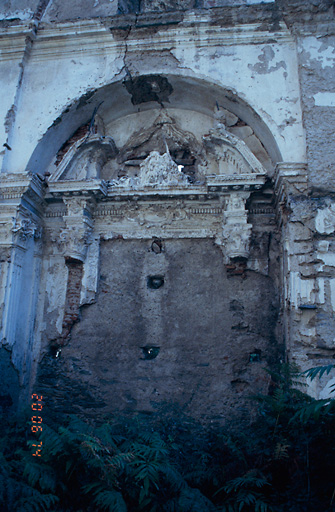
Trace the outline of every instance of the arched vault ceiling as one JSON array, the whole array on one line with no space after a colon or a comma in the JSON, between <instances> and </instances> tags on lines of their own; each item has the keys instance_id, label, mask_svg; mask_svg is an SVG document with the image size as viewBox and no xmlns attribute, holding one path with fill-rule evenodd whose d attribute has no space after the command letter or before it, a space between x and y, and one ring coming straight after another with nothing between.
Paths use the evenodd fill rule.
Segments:
<instances>
[{"instance_id":1,"label":"arched vault ceiling","mask_svg":"<svg viewBox=\"0 0 335 512\"><path fill-rule=\"evenodd\" d=\"M116 120L135 113L163 107L197 112L210 117L214 115L216 104L233 113L246 125L250 126L255 134L261 142L273 164L282 160L279 149L273 136L266 124L252 108L234 92L226 89L216 84L197 79L170 75L165 76L147 75L147 77L140 77L130 78L125 82L116 82L95 90L91 90L81 97L72 102L54 122L35 149L28 164L28 169L35 172L43 173L51 164L60 148L81 125L90 122L94 109L100 105L99 114L103 119L106 126L116 122Z\"/></svg>"}]
</instances>

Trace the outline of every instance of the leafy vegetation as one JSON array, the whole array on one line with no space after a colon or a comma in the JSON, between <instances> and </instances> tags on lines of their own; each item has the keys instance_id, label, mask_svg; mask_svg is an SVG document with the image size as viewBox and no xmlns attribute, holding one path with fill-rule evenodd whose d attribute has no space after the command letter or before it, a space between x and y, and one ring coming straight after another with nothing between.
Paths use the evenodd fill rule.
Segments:
<instances>
[{"instance_id":1,"label":"leafy vegetation","mask_svg":"<svg viewBox=\"0 0 335 512\"><path fill-rule=\"evenodd\" d=\"M206 430L186 417L178 421L176 417L157 425L156 431L147 423L138 419L131 420L108 421L99 425L94 425L74 416L68 418L66 424L53 428L45 424L39 439L43 446L42 457L33 457L28 423L18 421L5 424L0 440L0 510L4 512L98 512L316 512L335 512L335 489L334 400L317 401L305 395L297 385L302 378L294 368L285 365L272 374L272 392L267 396L256 397L259 407L258 419L249 427L237 428L232 432ZM306 377L318 378L333 368L310 369Z\"/></svg>"}]
</instances>

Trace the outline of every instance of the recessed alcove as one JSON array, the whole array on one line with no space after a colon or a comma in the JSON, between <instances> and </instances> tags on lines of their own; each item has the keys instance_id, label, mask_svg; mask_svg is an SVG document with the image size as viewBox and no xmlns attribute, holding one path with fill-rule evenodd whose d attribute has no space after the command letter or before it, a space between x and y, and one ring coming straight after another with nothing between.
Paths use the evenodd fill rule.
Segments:
<instances>
[{"instance_id":1,"label":"recessed alcove","mask_svg":"<svg viewBox=\"0 0 335 512\"><path fill-rule=\"evenodd\" d=\"M178 123L199 139L213 124L213 114L217 105L227 112L227 127L246 143L271 174L273 174L274 165L282 159L277 145L269 129L262 118L241 98L234 92L223 87L219 84L185 76L164 75L165 79L170 83L173 90L163 108L173 116L178 118ZM96 90L89 91L76 101L69 105L48 130L37 146L29 161L27 168L34 172L44 173L47 167L52 174L55 170L55 164L58 152L81 126L90 124L95 108L99 107L98 113L103 122L105 129L105 134L114 138L117 145L123 147L133 132L141 127L145 130L152 125L153 120L162 109L162 105L154 101L145 102L135 106L131 101L131 96L122 82L118 81L104 86ZM251 131L247 132L245 127L250 127Z\"/></svg>"}]
</instances>

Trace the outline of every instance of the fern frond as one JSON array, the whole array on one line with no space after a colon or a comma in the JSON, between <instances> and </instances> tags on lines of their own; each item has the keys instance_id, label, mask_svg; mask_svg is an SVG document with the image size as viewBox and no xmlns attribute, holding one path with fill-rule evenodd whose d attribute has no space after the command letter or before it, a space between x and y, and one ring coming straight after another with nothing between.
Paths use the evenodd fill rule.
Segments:
<instances>
[{"instance_id":1,"label":"fern frond","mask_svg":"<svg viewBox=\"0 0 335 512\"><path fill-rule=\"evenodd\" d=\"M290 445L284 442L278 442L276 445L274 452L274 459L277 460L281 460L288 459L289 457L288 450L290 447Z\"/></svg>"},{"instance_id":2,"label":"fern frond","mask_svg":"<svg viewBox=\"0 0 335 512\"><path fill-rule=\"evenodd\" d=\"M98 506L100 510L111 512L127 512L127 507L125 503L121 493L113 490L108 490L106 489L96 494L95 498L93 500L94 504Z\"/></svg>"},{"instance_id":3,"label":"fern frond","mask_svg":"<svg viewBox=\"0 0 335 512\"><path fill-rule=\"evenodd\" d=\"M117 453L116 455L107 458L106 461L108 467L115 471L122 471L127 463L128 463L132 462L134 458L134 454L132 453Z\"/></svg>"},{"instance_id":4,"label":"fern frond","mask_svg":"<svg viewBox=\"0 0 335 512\"><path fill-rule=\"evenodd\" d=\"M64 444L62 439L60 435L47 425L44 425L43 430L39 438L43 442L43 447L44 457L51 458L57 457L64 453Z\"/></svg>"},{"instance_id":5,"label":"fern frond","mask_svg":"<svg viewBox=\"0 0 335 512\"><path fill-rule=\"evenodd\" d=\"M69 419L68 430L75 434L77 433L84 434L88 434L91 432L92 428L87 422L82 420L82 419L75 415L69 415Z\"/></svg>"},{"instance_id":6,"label":"fern frond","mask_svg":"<svg viewBox=\"0 0 335 512\"><path fill-rule=\"evenodd\" d=\"M95 433L96 437L98 437L104 446L108 446L111 450L117 451L119 446L124 439L124 437L114 435L111 425L107 423L106 423L96 428Z\"/></svg>"},{"instance_id":7,"label":"fern frond","mask_svg":"<svg viewBox=\"0 0 335 512\"><path fill-rule=\"evenodd\" d=\"M239 489L239 491L234 495L229 497L223 505L222 512L243 512L244 510L248 511L261 512L271 512L274 510L272 508L261 493L243 489Z\"/></svg>"},{"instance_id":8,"label":"fern frond","mask_svg":"<svg viewBox=\"0 0 335 512\"><path fill-rule=\"evenodd\" d=\"M178 502L178 509L177 507L178 512L201 512L213 510L213 505L198 489L194 489L189 486L181 491Z\"/></svg>"},{"instance_id":9,"label":"fern frond","mask_svg":"<svg viewBox=\"0 0 335 512\"><path fill-rule=\"evenodd\" d=\"M16 501L14 506L16 512L44 512L48 510L59 502L59 498L57 496L50 494L42 494L35 490L33 490L32 495L20 498Z\"/></svg>"},{"instance_id":10,"label":"fern frond","mask_svg":"<svg viewBox=\"0 0 335 512\"><path fill-rule=\"evenodd\" d=\"M238 477L234 479L229 482L224 487L225 492L229 494L229 493L234 492L242 488L254 487L259 488L269 485L267 481L262 475L258 476L257 472L251 470L242 477Z\"/></svg>"},{"instance_id":11,"label":"fern frond","mask_svg":"<svg viewBox=\"0 0 335 512\"><path fill-rule=\"evenodd\" d=\"M147 480L152 483L157 484L159 477L159 472L160 466L159 462L153 461L141 461L135 460L132 464L137 467L134 471L134 476L137 481L143 481L143 482Z\"/></svg>"},{"instance_id":12,"label":"fern frond","mask_svg":"<svg viewBox=\"0 0 335 512\"><path fill-rule=\"evenodd\" d=\"M317 377L321 378L326 372L327 376L335 366L334 364L330 364L332 365L320 366L311 368L301 373L303 374L300 375L303 375L313 380Z\"/></svg>"},{"instance_id":13,"label":"fern frond","mask_svg":"<svg viewBox=\"0 0 335 512\"><path fill-rule=\"evenodd\" d=\"M302 408L291 418L290 423L296 421L300 421L304 423L311 419L311 418L315 420L319 418L322 415L332 414L335 409L335 399L323 399L321 400L315 400L311 403L307 405Z\"/></svg>"},{"instance_id":14,"label":"fern frond","mask_svg":"<svg viewBox=\"0 0 335 512\"><path fill-rule=\"evenodd\" d=\"M23 473L23 477L26 479L30 486L35 487L37 483L43 491L48 491L55 492L56 486L56 478L54 470L49 466L39 461L32 460L31 456L26 462Z\"/></svg>"},{"instance_id":15,"label":"fern frond","mask_svg":"<svg viewBox=\"0 0 335 512\"><path fill-rule=\"evenodd\" d=\"M234 440L231 436L226 435L222 435L221 438L225 444L232 454L234 454L237 459L238 460L242 462L247 466L247 462L244 455L243 451L240 447L238 442Z\"/></svg>"},{"instance_id":16,"label":"fern frond","mask_svg":"<svg viewBox=\"0 0 335 512\"><path fill-rule=\"evenodd\" d=\"M161 464L159 468L159 472L164 476L166 480L176 492L186 488L188 486L187 485L184 479L181 474L170 465L168 464Z\"/></svg>"}]
</instances>

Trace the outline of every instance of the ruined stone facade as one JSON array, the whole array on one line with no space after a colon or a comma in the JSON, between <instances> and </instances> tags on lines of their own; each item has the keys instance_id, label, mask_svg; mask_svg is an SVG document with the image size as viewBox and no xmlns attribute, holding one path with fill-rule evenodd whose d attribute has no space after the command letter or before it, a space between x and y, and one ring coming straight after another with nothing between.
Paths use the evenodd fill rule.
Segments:
<instances>
[{"instance_id":1,"label":"ruined stone facade","mask_svg":"<svg viewBox=\"0 0 335 512\"><path fill-rule=\"evenodd\" d=\"M46 396L51 410L87 414L152 413L171 406L202 421L224 423L228 418L249 416L248 395L268 390L269 381L264 369L287 359L304 368L333 362L335 354L335 166L334 12L332 2L229 0L108 1L6 0L0 8L1 113L0 251L1 335L0 364L3 386L0 399L2 408L24 406L32 388ZM313 397L328 396L332 375L327 380L311 383L308 388Z\"/></svg>"}]
</instances>

